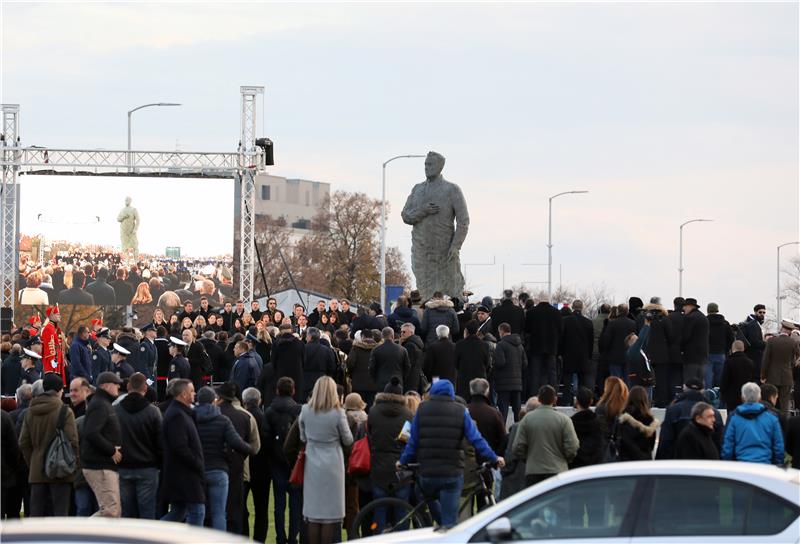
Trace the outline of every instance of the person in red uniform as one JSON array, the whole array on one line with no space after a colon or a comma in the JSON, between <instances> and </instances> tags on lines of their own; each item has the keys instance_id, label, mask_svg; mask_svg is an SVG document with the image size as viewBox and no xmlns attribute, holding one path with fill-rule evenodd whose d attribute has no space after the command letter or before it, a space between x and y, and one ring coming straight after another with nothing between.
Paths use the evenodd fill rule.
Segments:
<instances>
[{"instance_id":1,"label":"person in red uniform","mask_svg":"<svg viewBox=\"0 0 800 544\"><path fill-rule=\"evenodd\" d=\"M28 322L31 327L29 330L29 337L33 337L39 335L40 331L42 327L41 319L38 313L28 318Z\"/></svg>"},{"instance_id":2,"label":"person in red uniform","mask_svg":"<svg viewBox=\"0 0 800 544\"><path fill-rule=\"evenodd\" d=\"M60 318L60 314L58 306L49 306L46 311L46 323L41 332L43 369L45 374L52 372L59 374L66 385L67 383L66 371L64 359L64 340L62 332L59 326Z\"/></svg>"}]
</instances>

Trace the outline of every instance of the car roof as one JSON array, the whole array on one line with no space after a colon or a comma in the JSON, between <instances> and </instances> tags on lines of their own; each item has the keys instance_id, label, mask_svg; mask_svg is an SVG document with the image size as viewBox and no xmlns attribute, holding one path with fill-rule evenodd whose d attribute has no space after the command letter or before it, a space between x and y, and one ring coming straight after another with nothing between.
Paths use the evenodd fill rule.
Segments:
<instances>
[{"instance_id":1,"label":"car roof","mask_svg":"<svg viewBox=\"0 0 800 544\"><path fill-rule=\"evenodd\" d=\"M172 544L243 544L252 542L239 535L177 523L152 520L120 519L93 517L87 518L65 517L52 517L48 518L31 518L19 520L5 520L0 531L0 540L7 541L13 537L21 537L29 543L32 538L41 537L44 542L60 537L69 536L71 540L79 536L85 542L133 543Z\"/></svg>"},{"instance_id":2,"label":"car roof","mask_svg":"<svg viewBox=\"0 0 800 544\"><path fill-rule=\"evenodd\" d=\"M665 460L644 461L609 463L574 469L559 474L556 478L563 481L584 479L588 472L595 477L608 477L630 475L678 474L682 473L711 476L738 475L754 476L787 482L800 483L800 471L793 469L786 469L771 465L738 461Z\"/></svg>"}]
</instances>

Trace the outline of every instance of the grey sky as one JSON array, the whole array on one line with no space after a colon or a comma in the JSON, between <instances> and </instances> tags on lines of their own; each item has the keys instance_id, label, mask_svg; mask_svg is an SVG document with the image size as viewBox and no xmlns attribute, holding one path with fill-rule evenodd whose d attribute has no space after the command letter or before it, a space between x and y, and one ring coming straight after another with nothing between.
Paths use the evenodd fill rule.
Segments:
<instances>
[{"instance_id":1,"label":"grey sky","mask_svg":"<svg viewBox=\"0 0 800 544\"><path fill-rule=\"evenodd\" d=\"M742 320L755 301L775 306L775 246L798 238L798 4L491 4L309 4L287 5L247 4L4 4L3 9L3 102L20 102L22 142L29 145L120 148L125 146L125 111L138 104L162 100L185 103L183 107L137 111L133 144L140 149L233 150L238 140L238 85L266 84L263 133L275 140L276 174L331 182L334 187L380 195L380 162L395 154L439 151L448 158L444 176L462 186L473 218L461 262L505 262L506 284L546 280L546 269L520 265L546 261L547 196L566 189L589 189L591 194L558 199L554 225L554 274L562 264L564 283L580 287L604 282L620 300L632 295L670 299L677 294L678 224L693 217L712 217L716 222L686 227L684 295L717 302L730 319ZM389 166L389 242L409 254L410 232L398 215L410 187L424 177L421 161L398 161ZM480 294L500 294L502 272L499 266L469 268L469 285ZM795 248L785 248L784 259L796 253Z\"/></svg>"}]
</instances>

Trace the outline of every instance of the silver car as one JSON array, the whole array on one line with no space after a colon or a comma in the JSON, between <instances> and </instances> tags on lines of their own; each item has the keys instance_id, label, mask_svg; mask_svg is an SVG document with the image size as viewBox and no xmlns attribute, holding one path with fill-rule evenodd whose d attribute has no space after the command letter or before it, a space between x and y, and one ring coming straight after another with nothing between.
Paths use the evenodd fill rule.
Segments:
<instances>
[{"instance_id":1,"label":"silver car","mask_svg":"<svg viewBox=\"0 0 800 544\"><path fill-rule=\"evenodd\" d=\"M554 544L596 543L601 544L738 544L764 542L775 544L800 544L800 471L744 462L708 461L644 461L606 464L571 470L528 488L446 531L425 529L375 536L359 541L366 543L483 543L547 541Z\"/></svg>"}]
</instances>

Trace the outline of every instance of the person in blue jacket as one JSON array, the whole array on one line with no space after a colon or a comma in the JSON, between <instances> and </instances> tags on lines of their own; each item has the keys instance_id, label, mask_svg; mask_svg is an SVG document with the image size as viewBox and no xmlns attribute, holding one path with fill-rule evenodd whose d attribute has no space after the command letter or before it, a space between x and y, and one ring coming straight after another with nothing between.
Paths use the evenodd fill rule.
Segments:
<instances>
[{"instance_id":1,"label":"person in blue jacket","mask_svg":"<svg viewBox=\"0 0 800 544\"><path fill-rule=\"evenodd\" d=\"M463 476L465 456L463 442L464 438L473 445L479 458L496 463L501 469L505 464L503 458L497 456L479 432L466 407L456 402L453 384L448 380L441 379L432 385L429 399L420 405L412 422L408 441L398 463L398 468L413 462L419 462L419 484L425 496L435 496L439 499L430 504L431 513L438 524L446 528L457 523L459 500L464 481Z\"/></svg>"},{"instance_id":2,"label":"person in blue jacket","mask_svg":"<svg viewBox=\"0 0 800 544\"><path fill-rule=\"evenodd\" d=\"M81 325L78 329L70 345L69 354L69 359L70 363L69 367L71 379L82 377L86 379L90 382L92 381L92 356L89 347L89 339L90 333L88 327Z\"/></svg>"},{"instance_id":3,"label":"person in blue jacket","mask_svg":"<svg viewBox=\"0 0 800 544\"><path fill-rule=\"evenodd\" d=\"M748 382L742 386L742 397L743 403L729 416L722 449L721 459L780 465L784 462L784 445L781 428L777 417L770 413L760 401L761 397L760 387L756 383Z\"/></svg>"}]
</instances>

